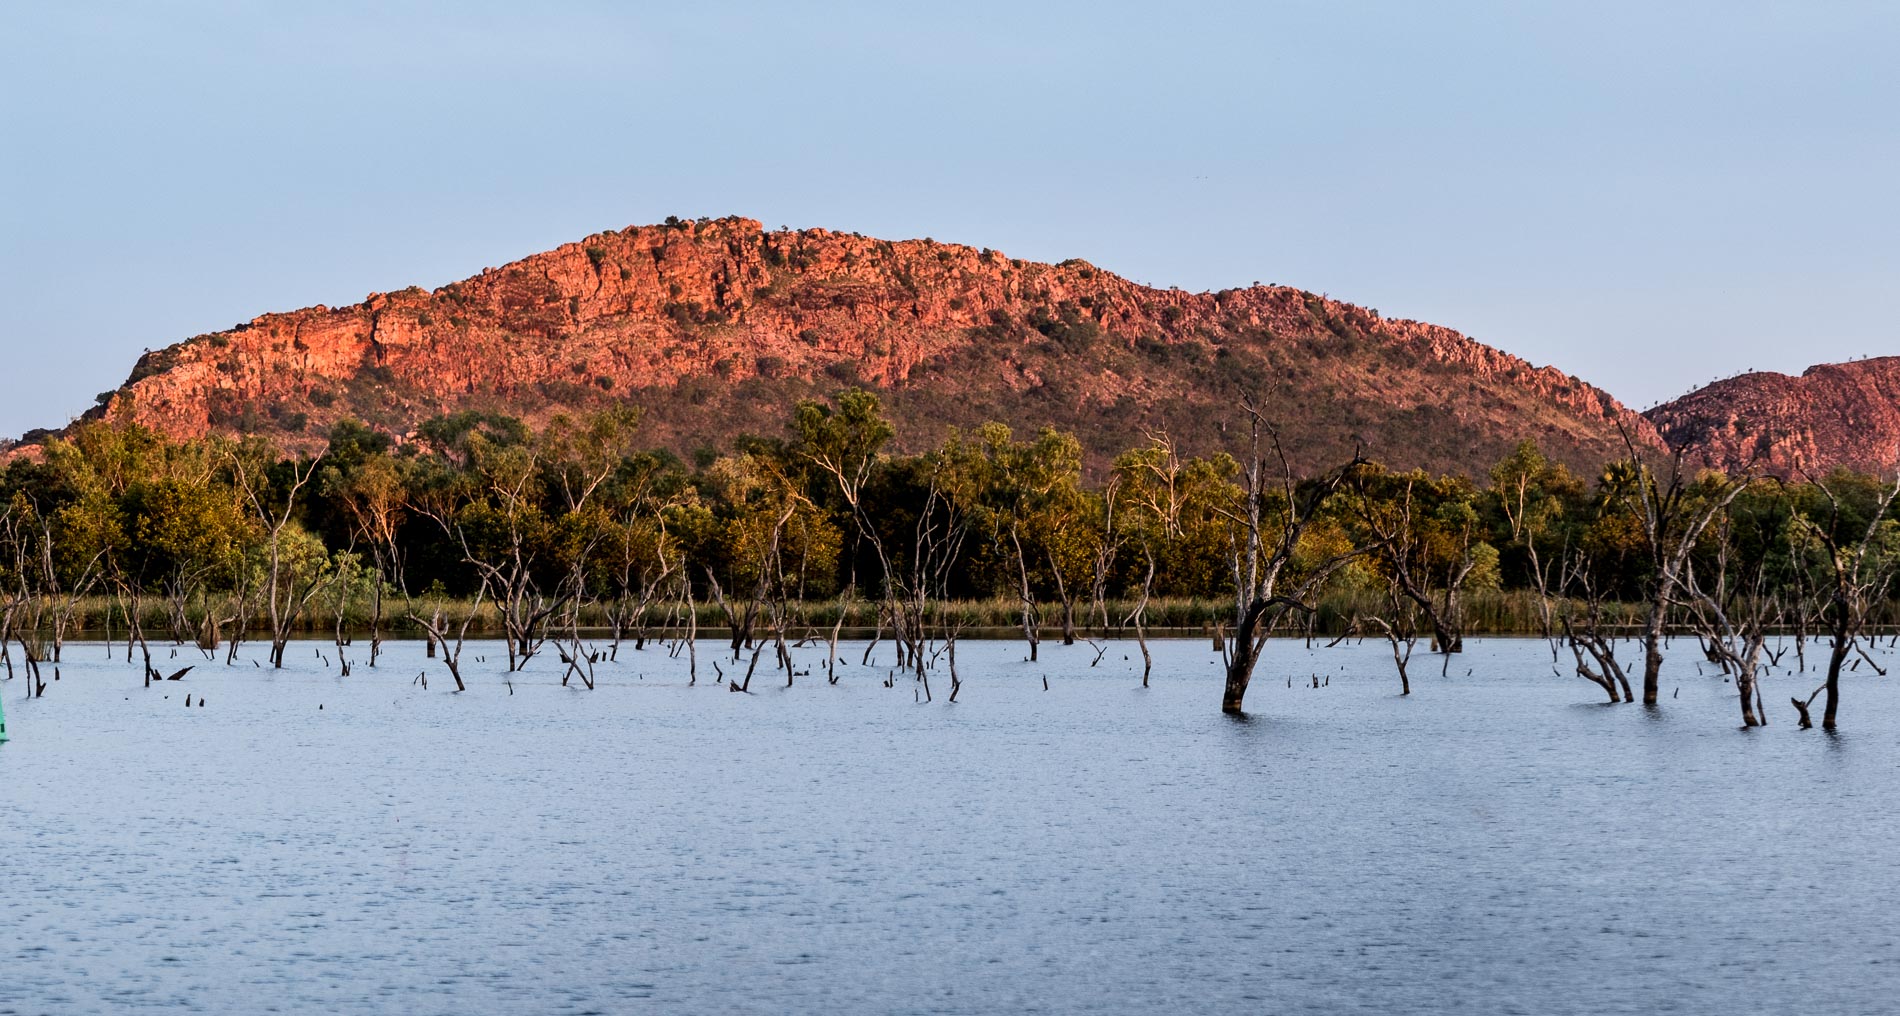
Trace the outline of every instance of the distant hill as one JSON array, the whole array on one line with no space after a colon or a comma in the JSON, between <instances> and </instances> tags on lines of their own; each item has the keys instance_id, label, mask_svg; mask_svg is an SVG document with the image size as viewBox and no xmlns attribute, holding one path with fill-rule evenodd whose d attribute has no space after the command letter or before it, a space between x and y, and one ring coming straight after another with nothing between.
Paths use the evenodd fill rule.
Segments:
<instances>
[{"instance_id":1,"label":"distant hill","mask_svg":"<svg viewBox=\"0 0 1900 1016\"><path fill-rule=\"evenodd\" d=\"M1699 462L1731 470L1753 459L1765 470L1785 477L1804 469L1819 475L1839 465L1873 473L1892 469L1900 442L1900 357L1887 356L1845 363L1816 365L1797 377L1771 372L1753 372L1718 381L1644 414L1670 443L1687 446Z\"/></svg>"},{"instance_id":2,"label":"distant hill","mask_svg":"<svg viewBox=\"0 0 1900 1016\"><path fill-rule=\"evenodd\" d=\"M1358 442L1389 465L1479 474L1523 438L1535 438L1556 458L1589 468L1622 451L1619 418L1642 443L1655 441L1648 424L1601 390L1550 367L1538 367L1443 327L1393 318L1294 288L1271 285L1201 294L1141 286L1076 259L1051 266L934 240L889 241L819 229L767 232L755 220L724 218L607 231L431 291L414 288L371 296L358 305L276 313L148 353L93 415L119 411L176 436L259 431L291 446L316 447L333 421L350 416L403 437L429 416L464 408L503 411L537 421L558 410L627 401L643 407L650 440L686 455L743 433L781 434L794 401L858 384L882 393L903 447L915 449L993 418L1027 431L1048 424L1076 432L1099 467L1107 456L1165 430L1188 452L1226 444L1242 391L1265 391L1292 453L1306 466L1340 458Z\"/></svg>"}]
</instances>

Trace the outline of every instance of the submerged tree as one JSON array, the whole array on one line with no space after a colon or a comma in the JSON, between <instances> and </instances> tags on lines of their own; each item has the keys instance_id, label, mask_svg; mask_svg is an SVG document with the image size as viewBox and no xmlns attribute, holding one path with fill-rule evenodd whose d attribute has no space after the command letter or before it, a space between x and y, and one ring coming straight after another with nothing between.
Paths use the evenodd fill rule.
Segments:
<instances>
[{"instance_id":1,"label":"submerged tree","mask_svg":"<svg viewBox=\"0 0 1900 1016\"><path fill-rule=\"evenodd\" d=\"M1243 712L1244 697L1257 663L1275 626L1288 611L1311 612L1313 595L1335 571L1365 551L1354 547L1310 562L1295 562L1304 535L1341 485L1367 462L1361 455L1313 480L1297 480L1276 429L1250 398L1243 403L1251 434L1246 458L1239 471L1242 485L1224 511L1230 526L1231 565L1236 593L1233 631L1223 648L1226 677L1221 710L1232 715Z\"/></svg>"},{"instance_id":2,"label":"submerged tree","mask_svg":"<svg viewBox=\"0 0 1900 1016\"><path fill-rule=\"evenodd\" d=\"M1704 531L1747 488L1751 475L1747 470L1733 478L1710 472L1692 480L1684 474L1682 449L1673 450L1666 476L1658 476L1638 453L1626 433L1625 440L1629 458L1608 468L1603 483L1606 499L1627 511L1639 525L1647 560L1642 592L1645 613L1641 637L1644 650L1643 704L1657 706L1670 606L1683 590L1686 571Z\"/></svg>"},{"instance_id":3,"label":"submerged tree","mask_svg":"<svg viewBox=\"0 0 1900 1016\"><path fill-rule=\"evenodd\" d=\"M1811 480L1810 486L1825 501L1818 513L1797 512L1788 534L1795 571L1811 576L1831 644L1824 683L1805 699L1792 698L1803 728L1811 726L1809 710L1815 696L1825 693L1822 728L1836 729L1840 697L1839 685L1844 665L1857 654L1879 670L1862 643L1871 606L1886 594L1900 564L1900 529L1887 516L1900 492L1900 471L1897 467L1894 481L1882 489L1836 481ZM1858 485L1858 490L1839 489Z\"/></svg>"},{"instance_id":4,"label":"submerged tree","mask_svg":"<svg viewBox=\"0 0 1900 1016\"><path fill-rule=\"evenodd\" d=\"M1707 653L1735 683L1744 727L1752 727L1768 722L1759 689L1765 645L1780 614L1781 603L1769 588L1767 562L1761 557L1738 553L1738 528L1744 525L1754 528L1758 546L1763 531L1774 529L1778 520L1766 520L1752 513L1741 520L1726 514L1715 522L1713 559L1701 568L1692 558L1685 567L1683 586L1697 630Z\"/></svg>"},{"instance_id":5,"label":"submerged tree","mask_svg":"<svg viewBox=\"0 0 1900 1016\"><path fill-rule=\"evenodd\" d=\"M1450 654L1462 652L1464 635L1463 594L1481 559L1495 565L1496 551L1476 537L1478 518L1473 502L1476 493L1460 481L1448 480L1435 484L1422 474L1390 477L1368 467L1355 473L1353 507L1390 580L1390 591L1404 598L1422 615L1433 633L1432 648L1444 656L1441 671L1448 671Z\"/></svg>"},{"instance_id":6,"label":"submerged tree","mask_svg":"<svg viewBox=\"0 0 1900 1016\"><path fill-rule=\"evenodd\" d=\"M260 526L264 540L259 591L264 595L271 638L270 660L273 668L282 668L285 649L305 608L334 575L323 542L295 522L299 497L314 478L323 456L307 461L277 462L269 446L254 440L230 452L229 463L237 485Z\"/></svg>"}]
</instances>

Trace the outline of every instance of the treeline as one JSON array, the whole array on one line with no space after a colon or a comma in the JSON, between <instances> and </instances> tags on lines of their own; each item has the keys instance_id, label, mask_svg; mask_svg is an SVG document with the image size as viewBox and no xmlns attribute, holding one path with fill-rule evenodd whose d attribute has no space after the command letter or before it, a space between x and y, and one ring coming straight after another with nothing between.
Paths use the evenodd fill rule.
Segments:
<instances>
[{"instance_id":1,"label":"treeline","mask_svg":"<svg viewBox=\"0 0 1900 1016\"><path fill-rule=\"evenodd\" d=\"M16 647L30 671L57 655L89 604L110 603L129 650L160 638L234 654L241 640L265 636L279 665L288 639L315 625L368 628L370 664L392 627L423 633L460 686L459 648L477 617L496 623L513 670L556 641L572 675L592 684L583 624L604 626L610 645L681 630L690 655L703 613L721 618L735 658L751 649L747 680L766 651L790 677L792 628L830 617L831 657L846 619L865 620L920 674L946 657L955 696L955 639L980 618L955 603L1006 598L1032 658L1041 640L1125 631L1145 645L1157 602L1220 601L1228 671L1225 707L1238 712L1256 659L1273 633L1355 634L1387 641L1404 690L1414 648L1454 655L1472 626L1473 600L1529 603L1529 624L1612 701L1634 701L1633 672L1652 706L1668 637L1694 633L1700 653L1736 676L1745 723L1760 718L1759 670L1788 634L1798 655L1820 638L1830 661L1824 722L1834 723L1840 669L1860 656L1864 630L1887 609L1900 548L1891 482L1847 473L1795 481L1685 471L1680 459L1651 462L1639 450L1581 477L1525 442L1481 479L1395 472L1361 456L1315 476L1293 474L1266 411L1236 410L1236 447L1204 458L1180 455L1163 435L1119 454L1101 477L1086 477L1077 439L1052 430L1025 437L995 423L918 454L891 453L892 430L873 394L852 390L795 407L783 436L745 438L690 463L643 445L635 409L556 417L540 431L508 416L468 411L432 419L405 441L346 420L319 455L288 457L261 438L174 440L127 421L90 420L0 470L0 644L10 671Z\"/></svg>"}]
</instances>

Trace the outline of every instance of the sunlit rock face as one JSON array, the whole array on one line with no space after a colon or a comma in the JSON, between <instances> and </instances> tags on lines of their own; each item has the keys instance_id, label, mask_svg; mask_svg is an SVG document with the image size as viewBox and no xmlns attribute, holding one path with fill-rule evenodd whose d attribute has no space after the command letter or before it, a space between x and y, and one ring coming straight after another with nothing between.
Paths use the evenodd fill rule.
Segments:
<instances>
[{"instance_id":1,"label":"sunlit rock face","mask_svg":"<svg viewBox=\"0 0 1900 1016\"><path fill-rule=\"evenodd\" d=\"M270 314L148 354L104 407L178 436L257 431L294 447L317 447L333 421L354 417L402 438L428 417L462 408L501 411L539 422L554 413L629 401L644 408L650 441L687 453L743 433L779 434L795 401L857 384L883 393L903 446L916 448L994 418L1026 430L1051 425L1078 433L1096 469L1117 451L1166 432L1188 453L1237 446L1242 426L1235 405L1242 392L1261 394L1296 463L1313 466L1361 448L1394 466L1479 473L1525 437L1572 465L1592 466L1622 450L1618 421L1646 446L1656 439L1648 423L1593 386L1434 325L1397 319L1295 288L1269 285L1201 294L1142 286L1075 259L1054 265L1013 260L998 252L926 240L888 241L819 229L767 232L753 219L727 218L610 230L441 288L373 294L358 305Z\"/></svg>"},{"instance_id":2,"label":"sunlit rock face","mask_svg":"<svg viewBox=\"0 0 1900 1016\"><path fill-rule=\"evenodd\" d=\"M1683 445L1695 462L1730 471L1750 464L1774 475L1823 474L1839 466L1870 472L1892 471L1900 445L1900 357L1881 357L1845 363L1813 366L1798 377L1772 372L1753 372L1721 380L1647 412L1647 417L1670 443Z\"/></svg>"}]
</instances>

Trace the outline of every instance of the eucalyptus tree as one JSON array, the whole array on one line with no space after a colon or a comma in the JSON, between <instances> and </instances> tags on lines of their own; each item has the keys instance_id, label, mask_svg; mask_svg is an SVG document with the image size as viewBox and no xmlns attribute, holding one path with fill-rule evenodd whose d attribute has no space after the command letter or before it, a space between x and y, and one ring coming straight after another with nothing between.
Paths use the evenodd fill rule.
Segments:
<instances>
[{"instance_id":1,"label":"eucalyptus tree","mask_svg":"<svg viewBox=\"0 0 1900 1016\"><path fill-rule=\"evenodd\" d=\"M628 458L606 498L609 519L601 556L612 587L606 598L605 614L610 628L609 659L617 659L618 649L629 628L633 628L636 650L645 647L648 610L663 597L673 594L687 567L684 544L669 524L670 516L693 492L679 481L672 460L645 453Z\"/></svg>"},{"instance_id":2,"label":"eucalyptus tree","mask_svg":"<svg viewBox=\"0 0 1900 1016\"><path fill-rule=\"evenodd\" d=\"M835 406L814 399L798 403L792 420L792 452L806 463L813 477L812 498L818 505L837 504L836 514L846 515L858 546L869 546L875 559L885 604L891 617L896 617L896 588L891 581L894 571L891 554L882 530L866 509L865 494L895 429L883 416L878 398L873 394L854 387L838 393ZM827 680L836 683L836 654L838 639L859 587L855 552L847 560L847 577L841 589L837 616L827 642Z\"/></svg>"},{"instance_id":3,"label":"eucalyptus tree","mask_svg":"<svg viewBox=\"0 0 1900 1016\"><path fill-rule=\"evenodd\" d=\"M701 476L701 486L716 519L713 529L701 535L696 555L715 601L727 620L732 661L738 661L744 649L755 648L755 630L762 612L785 599L784 545L794 517L801 511L798 492L764 451L744 451L717 459Z\"/></svg>"},{"instance_id":4,"label":"eucalyptus tree","mask_svg":"<svg viewBox=\"0 0 1900 1016\"><path fill-rule=\"evenodd\" d=\"M815 504L836 503L853 522L859 546L869 548L876 564L880 602L879 627L888 619L897 643L900 665L912 668L928 693L926 652L934 618L947 647L953 647L959 624L932 607L948 597L974 518L985 517L987 496L993 489L993 468L985 451L1009 441L1006 429L987 426L974 441L954 432L939 448L920 456L893 458L882 453L893 432L875 395L856 388L839 393L834 405L816 401L801 402L794 417L792 452L809 465ZM849 597L859 581L853 559L832 636L826 671L835 680L835 645ZM1025 624L1033 631L1033 618L1026 614Z\"/></svg>"},{"instance_id":5,"label":"eucalyptus tree","mask_svg":"<svg viewBox=\"0 0 1900 1016\"><path fill-rule=\"evenodd\" d=\"M192 640L208 653L220 646L222 625L228 623L211 604L206 585L216 578L235 583L253 529L234 490L208 473L198 478L167 477L135 487L127 496L126 519L135 534L127 553L143 560L138 572L161 583L168 601L171 632L176 641ZM201 615L195 626L188 613L193 599L199 600Z\"/></svg>"},{"instance_id":6,"label":"eucalyptus tree","mask_svg":"<svg viewBox=\"0 0 1900 1016\"><path fill-rule=\"evenodd\" d=\"M598 581L592 570L604 547L616 539L623 516L615 502L626 500L626 493L617 488L627 462L638 452L636 443L640 412L632 407L617 406L576 417L558 412L537 437L545 488L551 493L551 506L557 514L551 535L553 556L564 572L559 586L567 592L565 619L568 647L563 654L571 674L580 674L589 689L593 688L592 664L597 654L582 644L580 614L587 604L606 592L607 583Z\"/></svg>"},{"instance_id":7,"label":"eucalyptus tree","mask_svg":"<svg viewBox=\"0 0 1900 1016\"><path fill-rule=\"evenodd\" d=\"M368 580L370 641L369 664L374 667L382 650L386 590L395 590L413 610L404 569L407 547L401 535L409 516L407 505L409 470L414 461L402 462L389 455L389 438L360 426L341 422L331 431L329 467L324 478L324 492L342 508L354 542L367 548L372 570Z\"/></svg>"},{"instance_id":8,"label":"eucalyptus tree","mask_svg":"<svg viewBox=\"0 0 1900 1016\"><path fill-rule=\"evenodd\" d=\"M78 422L66 436L46 443L43 464L32 472L48 502L29 496L23 513L18 491L10 521L16 526L37 528L43 549L52 551L55 540L68 558L83 561L114 591L127 622L126 662L130 662L135 645L144 654L147 683L154 673L143 629L143 597L148 560L136 551L136 528L127 515L128 501L153 478L169 445L164 438L147 428L122 418ZM49 509L58 520L58 536L44 512Z\"/></svg>"},{"instance_id":9,"label":"eucalyptus tree","mask_svg":"<svg viewBox=\"0 0 1900 1016\"><path fill-rule=\"evenodd\" d=\"M298 502L316 477L323 458L279 460L274 449L260 439L251 439L230 450L227 459L234 482L263 534L258 589L264 598L271 639L270 660L274 668L282 668L285 649L305 608L336 575L323 542L298 523Z\"/></svg>"},{"instance_id":10,"label":"eucalyptus tree","mask_svg":"<svg viewBox=\"0 0 1900 1016\"><path fill-rule=\"evenodd\" d=\"M1228 500L1235 466L1231 458L1180 460L1172 441L1164 434L1150 436L1147 445L1123 453L1113 463L1110 495L1117 514L1120 538L1140 551L1142 561L1135 602L1121 622L1133 626L1143 659L1143 686L1148 684L1152 670L1152 659L1147 640L1147 611L1164 570L1178 579L1189 570L1191 531L1216 519L1216 507Z\"/></svg>"},{"instance_id":11,"label":"eucalyptus tree","mask_svg":"<svg viewBox=\"0 0 1900 1016\"><path fill-rule=\"evenodd\" d=\"M1142 687L1148 687L1153 663L1147 637L1147 609L1152 598L1159 561L1168 540L1178 531L1179 508L1177 497L1181 465L1166 435L1151 436L1147 446L1122 453L1114 462L1111 499L1118 507L1122 534L1140 551L1144 563L1135 602L1123 619L1123 624L1133 626L1143 661Z\"/></svg>"},{"instance_id":12,"label":"eucalyptus tree","mask_svg":"<svg viewBox=\"0 0 1900 1016\"><path fill-rule=\"evenodd\" d=\"M733 661L738 661L743 648L752 648L752 662L739 689L749 691L749 682L765 645L754 633L761 618L767 624L777 659L790 681L793 671L785 639L792 603L805 588L829 590L828 578L835 571L839 541L837 531L803 492L788 470L779 449L758 446L717 460L702 478L719 523L715 533L723 569L706 560L702 564L714 597L729 621ZM718 575L722 569L732 587L730 596ZM746 598L734 603L742 589Z\"/></svg>"},{"instance_id":13,"label":"eucalyptus tree","mask_svg":"<svg viewBox=\"0 0 1900 1016\"><path fill-rule=\"evenodd\" d=\"M1506 521L1511 544L1523 550L1529 584L1537 593L1541 635L1556 648L1553 601L1564 566L1565 551L1560 539L1566 514L1566 501L1581 495L1581 485L1561 463L1552 463L1532 440L1525 440L1490 470L1491 493Z\"/></svg>"},{"instance_id":14,"label":"eucalyptus tree","mask_svg":"<svg viewBox=\"0 0 1900 1016\"><path fill-rule=\"evenodd\" d=\"M1061 604L1064 645L1075 641L1074 606L1078 585L1087 580L1088 554L1083 526L1091 506L1081 484L1081 448L1075 437L1046 427L1031 441L1016 441L1007 425L990 422L976 431L974 446L981 451L980 484L977 503L996 543L1007 548L1014 562L1022 630L1031 661L1037 660L1040 640L1040 614L1034 579L1046 578Z\"/></svg>"},{"instance_id":15,"label":"eucalyptus tree","mask_svg":"<svg viewBox=\"0 0 1900 1016\"><path fill-rule=\"evenodd\" d=\"M861 411L851 413L809 456L821 476L828 477L857 504L853 513L878 562L880 595L879 638L885 621L889 621L897 648L899 666L913 671L928 698L929 647L940 637L953 640L958 624L937 606L949 598L975 514L980 514L987 470L982 448L954 430L941 446L922 455L871 459L865 453L839 454L839 449L870 449L882 445L884 425L875 413L875 400L854 399ZM810 422L822 425L828 416L814 411Z\"/></svg>"},{"instance_id":16,"label":"eucalyptus tree","mask_svg":"<svg viewBox=\"0 0 1900 1016\"><path fill-rule=\"evenodd\" d=\"M553 523L543 505L538 449L528 440L501 442L476 432L467 440L468 467L461 477L438 488L437 497L448 495L447 505L431 497L419 510L436 521L462 551L463 559L476 573L499 613L509 672L520 670L539 652L548 638L550 621L576 592L561 581L565 573L550 575L548 556Z\"/></svg>"}]
</instances>

